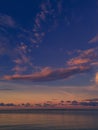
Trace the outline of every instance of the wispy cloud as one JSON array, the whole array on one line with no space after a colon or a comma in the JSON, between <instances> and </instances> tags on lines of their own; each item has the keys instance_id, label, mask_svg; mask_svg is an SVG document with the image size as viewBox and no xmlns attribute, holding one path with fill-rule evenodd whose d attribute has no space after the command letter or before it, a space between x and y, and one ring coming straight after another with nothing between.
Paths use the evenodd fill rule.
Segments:
<instances>
[{"instance_id":1,"label":"wispy cloud","mask_svg":"<svg viewBox=\"0 0 98 130\"><path fill-rule=\"evenodd\" d=\"M97 48L92 48L85 50L77 50L76 52L77 56L75 56L75 57L68 60L67 63L68 66L72 66L85 65L91 65L96 66L98 61L98 48L96 47Z\"/></svg>"},{"instance_id":2,"label":"wispy cloud","mask_svg":"<svg viewBox=\"0 0 98 130\"><path fill-rule=\"evenodd\" d=\"M15 22L12 17L7 15L1 14L0 15L0 26L3 27L1 26L6 27L12 27L12 28L16 26Z\"/></svg>"},{"instance_id":3,"label":"wispy cloud","mask_svg":"<svg viewBox=\"0 0 98 130\"><path fill-rule=\"evenodd\" d=\"M58 27L61 21L63 21L65 23L65 27L66 26L70 25L70 21L72 21L68 19L72 19L72 15L74 13L70 10L71 15L70 16L71 18L68 18L66 14L66 12L68 9L67 10L65 3L64 5L64 0L60 1L53 1L47 0L49 1L42 1L40 5L39 12L36 14L33 27L33 34L34 34L32 39L32 43L40 43L43 39L46 34L51 31Z\"/></svg>"},{"instance_id":4,"label":"wispy cloud","mask_svg":"<svg viewBox=\"0 0 98 130\"><path fill-rule=\"evenodd\" d=\"M11 60L11 65L13 62L13 66L10 71L14 73L15 74L20 74L26 72L28 71L26 70L34 69L38 67L35 67L31 61L32 61L32 59L29 54L32 50L32 43L31 38L34 42L33 35L36 35L32 33L34 32L30 30L28 30L24 28L16 22L14 20L11 16L4 14L0 14L0 55L2 56L6 54ZM11 32L13 31L13 33L9 33L11 28ZM37 33L36 36L38 36ZM38 41L35 42L38 43Z\"/></svg>"},{"instance_id":5,"label":"wispy cloud","mask_svg":"<svg viewBox=\"0 0 98 130\"><path fill-rule=\"evenodd\" d=\"M11 80L16 80L14 79L19 80L19 79L22 80L30 80L34 82L50 81L56 80L65 79L73 75L85 72L90 70L92 68L85 66L81 66L77 67L73 67L65 69L65 68L54 69L54 70L50 68L47 67L43 69L39 72L34 73L30 75L16 75L8 76L4 76L4 79Z\"/></svg>"},{"instance_id":6,"label":"wispy cloud","mask_svg":"<svg viewBox=\"0 0 98 130\"><path fill-rule=\"evenodd\" d=\"M95 48L91 48L84 50L75 50L71 52L68 52L69 55L73 57L69 59L66 63L66 64L68 67L75 66L82 66L80 65L85 66L89 66L95 71L96 71L96 69L98 66L98 47L93 47ZM96 73L93 79L95 80L93 80L96 87L97 84L98 86L98 76L97 72L94 72L95 73ZM93 87L92 90L94 89Z\"/></svg>"},{"instance_id":7,"label":"wispy cloud","mask_svg":"<svg viewBox=\"0 0 98 130\"><path fill-rule=\"evenodd\" d=\"M33 20L32 18L32 28L26 29L28 28L25 28L21 25L16 22L12 17L6 14L0 14L0 55L5 55L7 52L7 56L10 57L11 61L11 64L14 64L10 71L14 74L22 74L28 70L28 72L33 70L37 70L40 68L36 66L32 63L32 59L30 56L31 53L33 49L31 48L35 47L37 48L39 47L39 43L41 43L46 34L50 31L51 31L57 27L62 20L66 26L68 22L69 24L69 20L67 16L66 15L66 10L63 3L65 2L63 1L55 1L53 2L49 0L47 1L42 1L40 5L39 10L36 14L34 18ZM11 28L11 32L10 30Z\"/></svg>"},{"instance_id":8,"label":"wispy cloud","mask_svg":"<svg viewBox=\"0 0 98 130\"><path fill-rule=\"evenodd\" d=\"M71 59L69 62L68 60L68 65L79 65L87 63L91 60L87 58L81 59L83 58L75 58Z\"/></svg>"},{"instance_id":9,"label":"wispy cloud","mask_svg":"<svg viewBox=\"0 0 98 130\"><path fill-rule=\"evenodd\" d=\"M27 47L23 42L21 45L15 48L15 54L16 54L13 60L14 65L15 64L13 68L12 69L13 72L17 74L21 74L21 73L26 71L28 68L29 67L30 68L31 66L33 70L33 65L30 60L30 58L27 54Z\"/></svg>"},{"instance_id":10,"label":"wispy cloud","mask_svg":"<svg viewBox=\"0 0 98 130\"><path fill-rule=\"evenodd\" d=\"M93 37L93 38L88 41L88 43L94 43L98 42L98 33L97 35Z\"/></svg>"},{"instance_id":11,"label":"wispy cloud","mask_svg":"<svg viewBox=\"0 0 98 130\"><path fill-rule=\"evenodd\" d=\"M87 69L87 66L82 66L83 68L81 69L81 65L85 65L88 63L92 64L93 65L97 64L96 58L97 56L96 52L97 54L98 49L89 49L84 51L80 51L78 56L69 60L67 63L68 67L67 69L64 68L60 69L47 69L47 73L42 71L34 73L30 75L25 75L26 71L31 72L31 73L39 67L33 65L35 64L32 63L32 59L29 54L30 51L32 51L32 45L38 47L37 44L39 44L42 40L46 34L48 32L57 27L62 20L67 23L69 23L69 20L66 15L66 9L64 4L62 3L65 1L56 1L52 2L49 0L41 3L39 11L36 15L34 21L34 23L32 29L28 30L17 24L12 17L5 14L0 14L0 27L2 35L1 38L3 40L0 40L0 55L3 54L5 54L7 51L10 52L10 56L13 63L14 63L14 67L10 70L16 75L9 76L9 78L14 79L30 79L33 81L44 81L55 80L60 79L67 78L72 75L79 73L84 72L90 68L90 66L89 65ZM13 38L14 40L11 39L8 28L13 28L14 31L17 30L15 34L15 39ZM12 51L10 51L10 48L6 46L8 45L6 44L10 44L10 41L12 45L13 43ZM78 66L79 64L79 67L75 67L73 68L72 66ZM19 41L19 43L14 42L16 41ZM72 67L70 69L69 66L71 66ZM6 36L5 34L6 31ZM16 45L17 43L17 47Z\"/></svg>"}]
</instances>

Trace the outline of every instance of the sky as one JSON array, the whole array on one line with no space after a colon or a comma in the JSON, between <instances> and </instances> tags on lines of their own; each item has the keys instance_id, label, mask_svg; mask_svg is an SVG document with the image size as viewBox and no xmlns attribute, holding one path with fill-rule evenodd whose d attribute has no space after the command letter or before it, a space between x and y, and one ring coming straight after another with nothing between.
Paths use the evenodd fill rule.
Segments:
<instances>
[{"instance_id":1,"label":"sky","mask_svg":"<svg viewBox=\"0 0 98 130\"><path fill-rule=\"evenodd\" d=\"M19 0L0 0L0 102L7 103L11 102L16 104L29 102L33 104L36 103L43 103L48 101L57 102L62 100L67 101L98 101L98 83L98 0L28 0L21 1Z\"/></svg>"}]
</instances>

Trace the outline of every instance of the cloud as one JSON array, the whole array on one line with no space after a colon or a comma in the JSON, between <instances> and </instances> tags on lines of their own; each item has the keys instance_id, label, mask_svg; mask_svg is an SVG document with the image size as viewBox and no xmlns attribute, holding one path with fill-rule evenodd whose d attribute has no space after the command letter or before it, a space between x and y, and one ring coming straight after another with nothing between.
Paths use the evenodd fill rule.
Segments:
<instances>
[{"instance_id":1,"label":"cloud","mask_svg":"<svg viewBox=\"0 0 98 130\"><path fill-rule=\"evenodd\" d=\"M76 55L75 57L68 60L67 63L68 66L72 66L85 65L91 65L96 66L98 62L98 47L94 48L92 48L85 50L77 50L76 53L77 57Z\"/></svg>"},{"instance_id":2,"label":"cloud","mask_svg":"<svg viewBox=\"0 0 98 130\"><path fill-rule=\"evenodd\" d=\"M98 71L95 76L95 82L98 86Z\"/></svg>"},{"instance_id":3,"label":"cloud","mask_svg":"<svg viewBox=\"0 0 98 130\"><path fill-rule=\"evenodd\" d=\"M80 102L79 105L86 106L98 106L98 102L94 101L90 101L88 102Z\"/></svg>"},{"instance_id":4,"label":"cloud","mask_svg":"<svg viewBox=\"0 0 98 130\"><path fill-rule=\"evenodd\" d=\"M77 74L85 72L90 70L91 68L88 66L89 67L85 66L81 66L77 67L73 67L65 69L65 68L54 69L54 70L48 67L47 67L43 69L39 72L34 73L29 75L18 75L18 74L10 76L4 76L4 79L11 80L16 80L14 79L18 80L20 79L21 80L30 80L34 82L40 82L44 81L42 82L49 81L58 80L62 79L66 79L71 76Z\"/></svg>"},{"instance_id":5,"label":"cloud","mask_svg":"<svg viewBox=\"0 0 98 130\"><path fill-rule=\"evenodd\" d=\"M12 17L4 14L0 14L0 26L8 27L12 27L12 28L16 26L15 23L15 22Z\"/></svg>"},{"instance_id":6,"label":"cloud","mask_svg":"<svg viewBox=\"0 0 98 130\"><path fill-rule=\"evenodd\" d=\"M40 5L39 11L36 15L34 20L33 31L34 36L33 39L31 38L32 43L38 43L42 42L43 39L45 35L49 32L53 30L57 27L59 26L60 22L65 23L66 27L67 26L69 25L71 20L73 16L72 17L73 13L71 9L70 12L70 17L68 17L66 11L68 11L68 7L67 9L65 2L64 4L64 0L58 1L53 1L47 0L49 1L42 1Z\"/></svg>"},{"instance_id":7,"label":"cloud","mask_svg":"<svg viewBox=\"0 0 98 130\"><path fill-rule=\"evenodd\" d=\"M78 101L75 100L71 102L71 105L78 105Z\"/></svg>"},{"instance_id":8,"label":"cloud","mask_svg":"<svg viewBox=\"0 0 98 130\"><path fill-rule=\"evenodd\" d=\"M92 38L92 39L87 42L89 43L94 43L98 42L98 33L97 35Z\"/></svg>"},{"instance_id":9,"label":"cloud","mask_svg":"<svg viewBox=\"0 0 98 130\"><path fill-rule=\"evenodd\" d=\"M19 24L15 21L13 19L11 16L4 14L0 14L0 56L2 56L6 54L9 59L10 57L11 63L13 66L14 67L10 68L10 72L14 74L22 74L27 72L27 70L29 74L31 70L32 71L35 70L39 67L37 67L32 63L31 51L32 53L32 48L35 47L37 48L40 41L45 34L43 31L40 31L36 30L35 32L31 29L27 30L27 29L22 27L22 25L17 25ZM11 32L10 30L11 28Z\"/></svg>"},{"instance_id":10,"label":"cloud","mask_svg":"<svg viewBox=\"0 0 98 130\"><path fill-rule=\"evenodd\" d=\"M12 70L14 73L15 74L23 74L24 72L28 72L28 74L30 70L31 72L38 69L39 68L32 63L32 59L31 55L28 55L28 47L25 43L21 43L18 47L16 47L14 51L15 55L14 59L13 57L14 68L13 66Z\"/></svg>"},{"instance_id":11,"label":"cloud","mask_svg":"<svg viewBox=\"0 0 98 130\"><path fill-rule=\"evenodd\" d=\"M92 62L91 65L94 66L98 66L98 61L94 61L96 62Z\"/></svg>"},{"instance_id":12,"label":"cloud","mask_svg":"<svg viewBox=\"0 0 98 130\"><path fill-rule=\"evenodd\" d=\"M12 106L17 106L15 104L11 103L6 103L8 104L2 103L0 103L0 106L9 106L7 107Z\"/></svg>"},{"instance_id":13,"label":"cloud","mask_svg":"<svg viewBox=\"0 0 98 130\"><path fill-rule=\"evenodd\" d=\"M96 46L97 47L87 49L85 50L75 50L71 52L68 52L68 53L70 56L73 55L71 56L75 55L75 56L68 60L66 63L68 67L73 66L82 66L80 65L85 66L91 66L91 68L95 71L96 71L96 68L98 68L98 47ZM98 72L94 72L95 73L96 73L92 81L94 81L95 86L97 86L98 84ZM89 88L93 90L96 89L98 88L96 87L92 87L94 88Z\"/></svg>"},{"instance_id":14,"label":"cloud","mask_svg":"<svg viewBox=\"0 0 98 130\"><path fill-rule=\"evenodd\" d=\"M10 72L14 74L23 74L28 72L29 74L32 70L36 71L37 68L37 71L39 67L35 66L32 62L32 57L30 57L31 53L29 52L33 52L33 47L39 47L39 44L43 39L48 32L53 30L54 28L58 26L61 21L64 21L65 24L67 24L69 20L68 20L67 16L66 16L66 21L65 18L66 13L65 12L66 8L65 7L64 1L55 1L53 2L49 0L47 1L42 1L40 5L39 11L37 12L36 13L35 17L32 21L32 25L33 25L31 29L24 28L23 26L19 24L10 16L6 14L0 14L0 51L0 55L5 55L6 51L7 52L7 56L11 59L11 65L12 63L14 67L10 69ZM11 28L11 32L10 30ZM22 43L24 44L21 44ZM10 51L11 50L13 51ZM9 53L11 54L8 54Z\"/></svg>"},{"instance_id":15,"label":"cloud","mask_svg":"<svg viewBox=\"0 0 98 130\"><path fill-rule=\"evenodd\" d=\"M73 100L75 101L70 101L67 103L73 106L94 106L92 107L97 106L98 106L98 98L94 98L96 99L87 99L84 101L79 101Z\"/></svg>"},{"instance_id":16,"label":"cloud","mask_svg":"<svg viewBox=\"0 0 98 130\"><path fill-rule=\"evenodd\" d=\"M74 58L68 61L68 65L78 65L88 63L90 60L91 59L85 58L86 59L78 58Z\"/></svg>"},{"instance_id":17,"label":"cloud","mask_svg":"<svg viewBox=\"0 0 98 130\"><path fill-rule=\"evenodd\" d=\"M84 101L98 101L98 98L92 98L91 99L87 99Z\"/></svg>"},{"instance_id":18,"label":"cloud","mask_svg":"<svg viewBox=\"0 0 98 130\"><path fill-rule=\"evenodd\" d=\"M13 66L15 67L11 70L15 72L14 73L18 74L23 72L27 70L27 67L23 66L21 66L15 65L17 66Z\"/></svg>"}]
</instances>

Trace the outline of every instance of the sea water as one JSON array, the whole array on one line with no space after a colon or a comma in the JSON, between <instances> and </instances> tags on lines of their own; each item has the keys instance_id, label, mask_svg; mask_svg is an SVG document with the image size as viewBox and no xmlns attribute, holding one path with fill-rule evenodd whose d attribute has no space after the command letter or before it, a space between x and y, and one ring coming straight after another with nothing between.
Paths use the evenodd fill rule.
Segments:
<instances>
[{"instance_id":1,"label":"sea water","mask_svg":"<svg viewBox=\"0 0 98 130\"><path fill-rule=\"evenodd\" d=\"M56 111L55 112L43 113L45 112L39 113L5 113L7 114L1 113L0 116L0 130L98 130L98 111L64 111L66 112L58 111L60 112Z\"/></svg>"}]
</instances>

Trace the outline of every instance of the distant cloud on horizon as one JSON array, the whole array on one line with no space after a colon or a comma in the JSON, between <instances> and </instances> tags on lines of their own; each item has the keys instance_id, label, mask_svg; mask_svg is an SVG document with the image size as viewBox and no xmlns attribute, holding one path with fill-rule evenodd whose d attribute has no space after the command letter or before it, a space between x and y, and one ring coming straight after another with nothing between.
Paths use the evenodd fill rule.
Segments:
<instances>
[{"instance_id":1,"label":"distant cloud on horizon","mask_svg":"<svg viewBox=\"0 0 98 130\"><path fill-rule=\"evenodd\" d=\"M68 109L73 108L80 108L80 109L84 107L85 108L91 107L92 108L98 108L98 99L96 98L94 99L88 99L84 101L71 100L67 101L63 100L60 100L57 102L56 103L52 101L48 101L41 103L35 103L33 104L28 102L24 103L17 104L13 103L6 103L2 102L0 103L0 107L14 107L14 108L18 106L18 108L22 108L20 107L24 108L28 108L26 107L30 108L28 107L37 108L70 108Z\"/></svg>"}]
</instances>

